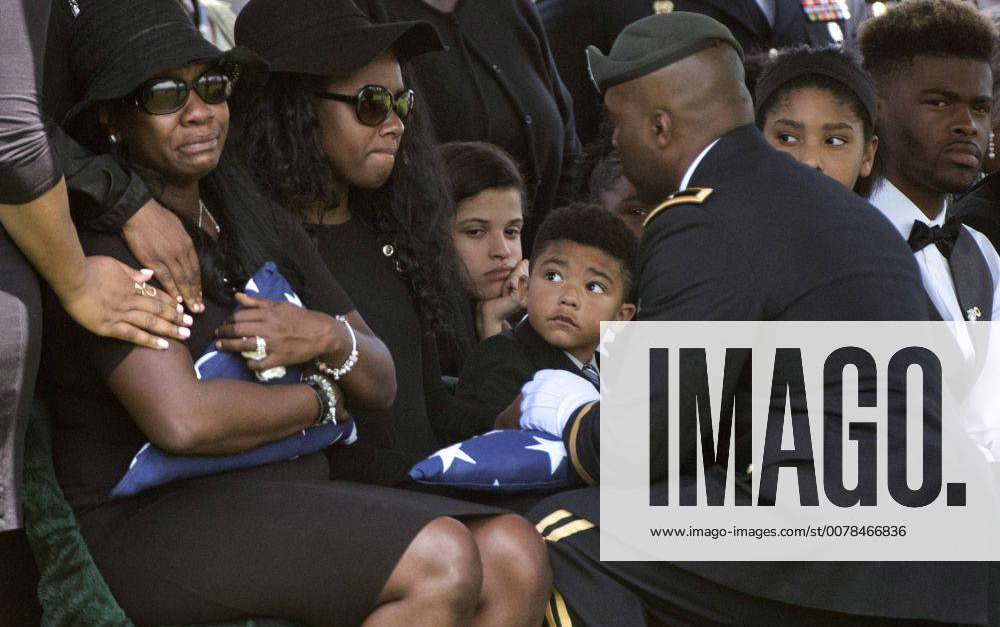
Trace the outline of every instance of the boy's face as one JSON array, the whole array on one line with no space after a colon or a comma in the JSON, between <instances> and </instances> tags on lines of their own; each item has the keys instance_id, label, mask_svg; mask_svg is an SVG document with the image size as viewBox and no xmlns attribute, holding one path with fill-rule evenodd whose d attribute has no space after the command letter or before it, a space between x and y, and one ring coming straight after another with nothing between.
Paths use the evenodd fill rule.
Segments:
<instances>
[{"instance_id":1,"label":"boy's face","mask_svg":"<svg viewBox=\"0 0 1000 627\"><path fill-rule=\"evenodd\" d=\"M634 305L623 302L625 286L620 263L600 249L564 240L556 240L546 245L531 268L527 296L527 310L532 327L550 344L568 352L584 363L590 360L599 343L600 321L630 320L636 311Z\"/></svg>"}]
</instances>

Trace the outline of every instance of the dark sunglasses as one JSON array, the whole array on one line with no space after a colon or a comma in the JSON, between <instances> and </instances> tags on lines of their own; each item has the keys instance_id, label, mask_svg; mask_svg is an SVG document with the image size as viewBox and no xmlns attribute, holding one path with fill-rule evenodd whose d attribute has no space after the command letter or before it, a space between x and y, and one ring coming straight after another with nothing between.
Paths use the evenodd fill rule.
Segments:
<instances>
[{"instance_id":1,"label":"dark sunglasses","mask_svg":"<svg viewBox=\"0 0 1000 627\"><path fill-rule=\"evenodd\" d=\"M356 116L361 123L368 126L379 126L388 119L390 112L394 110L396 114L401 120L405 121L412 111L415 97L415 92L411 89L405 89L394 96L387 88L377 85L365 85L353 96L324 92L315 92L315 97L354 104L356 109Z\"/></svg>"},{"instance_id":2,"label":"dark sunglasses","mask_svg":"<svg viewBox=\"0 0 1000 627\"><path fill-rule=\"evenodd\" d=\"M233 91L233 80L220 68L213 68L204 72L191 83L175 77L164 77L151 79L141 84L130 97L125 98L151 115L163 115L175 112L183 108L187 104L192 88L206 104L220 104L228 100Z\"/></svg>"}]
</instances>

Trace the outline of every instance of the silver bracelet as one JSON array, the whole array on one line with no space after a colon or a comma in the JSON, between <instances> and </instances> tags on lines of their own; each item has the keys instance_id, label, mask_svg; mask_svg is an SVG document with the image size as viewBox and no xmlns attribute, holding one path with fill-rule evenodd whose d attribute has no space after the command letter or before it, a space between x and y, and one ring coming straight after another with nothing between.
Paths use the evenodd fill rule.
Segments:
<instances>
[{"instance_id":1,"label":"silver bracelet","mask_svg":"<svg viewBox=\"0 0 1000 627\"><path fill-rule=\"evenodd\" d=\"M356 364L358 360L359 356L357 348L357 341L355 333L351 325L345 316L341 315L336 315L335 319L343 323L346 327L351 337L352 347L350 354L340 368L331 368L324 362L318 359L315 362L318 369L323 373L331 377L336 381L347 375Z\"/></svg>"},{"instance_id":2,"label":"silver bracelet","mask_svg":"<svg viewBox=\"0 0 1000 627\"><path fill-rule=\"evenodd\" d=\"M320 414L315 423L317 425L336 424L336 397L333 386L327 378L321 375L315 374L306 377L304 381L316 392L317 396L321 401L321 409Z\"/></svg>"}]
</instances>

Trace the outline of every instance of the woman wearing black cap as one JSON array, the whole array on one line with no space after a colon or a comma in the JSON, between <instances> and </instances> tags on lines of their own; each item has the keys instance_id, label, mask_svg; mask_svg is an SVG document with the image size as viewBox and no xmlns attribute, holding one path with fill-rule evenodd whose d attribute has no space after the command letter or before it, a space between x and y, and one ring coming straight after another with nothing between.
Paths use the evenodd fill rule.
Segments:
<instances>
[{"instance_id":1,"label":"woman wearing black cap","mask_svg":"<svg viewBox=\"0 0 1000 627\"><path fill-rule=\"evenodd\" d=\"M475 624L497 604L482 592L489 585L524 585L486 564L477 543L491 539L502 552L507 541L535 532L529 523L484 507L417 494L330 481L327 459L319 453L255 468L170 483L121 500L107 496L146 439L168 452L190 455L225 455L293 434L350 406L387 407L393 395L391 359L326 271L301 228L255 193L253 184L223 150L228 130L228 100L234 79L251 80L258 69L254 57L242 49L223 54L203 40L174 0L130 0L83 6L74 40L77 78L87 86L85 98L72 114L90 148L110 150L141 173L160 199L188 225L198 246L207 306L186 340L157 353L98 338L72 323L54 300L46 310L45 354L54 384L51 395L55 417L54 450L56 471L94 559L119 603L136 624L207 623L265 615L313 625ZM232 322L249 336L266 336L266 358L254 369L324 360L341 376L309 376L309 383L268 386L236 380L198 380L191 359L216 343L213 331ZM311 310L232 294L231 285L241 285L264 260L274 260ZM544 548L539 541L508 552L526 560L517 573L548 586ZM85 249L128 261L130 254L118 234L85 234ZM221 340L221 350L245 351L260 343L250 339ZM449 516L481 516L465 526ZM237 302L246 309L230 317Z\"/></svg>"},{"instance_id":2,"label":"woman wearing black cap","mask_svg":"<svg viewBox=\"0 0 1000 627\"><path fill-rule=\"evenodd\" d=\"M782 51L765 65L755 87L756 123L772 146L852 189L871 174L878 144L874 129L876 98L872 81L856 59L840 49L799 47Z\"/></svg>"},{"instance_id":3,"label":"woman wearing black cap","mask_svg":"<svg viewBox=\"0 0 1000 627\"><path fill-rule=\"evenodd\" d=\"M376 416L369 416L368 430L361 429L363 447L378 446L380 450L358 461L366 470L365 480L391 485L406 477L411 465L442 446L449 430L443 423L451 397L442 385L435 335L463 337L454 332L460 286L447 229L451 202L445 173L432 146L421 93L409 82L405 67L409 58L441 47L435 30L424 22L374 24L349 0L251 0L237 19L236 41L266 58L272 72L268 83L249 103L239 99L234 109L239 139L248 160L270 197L305 223L327 265L392 354L396 366L398 391L392 411L378 418L384 428L375 430ZM338 451L337 469L347 462ZM358 477L351 467L345 476Z\"/></svg>"}]
</instances>

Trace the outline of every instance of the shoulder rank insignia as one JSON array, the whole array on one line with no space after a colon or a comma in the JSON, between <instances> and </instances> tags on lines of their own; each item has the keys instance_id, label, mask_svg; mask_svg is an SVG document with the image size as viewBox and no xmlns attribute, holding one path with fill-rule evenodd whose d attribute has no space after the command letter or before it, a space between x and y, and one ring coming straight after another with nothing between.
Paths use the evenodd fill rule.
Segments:
<instances>
[{"instance_id":1,"label":"shoulder rank insignia","mask_svg":"<svg viewBox=\"0 0 1000 627\"><path fill-rule=\"evenodd\" d=\"M675 205L688 204L702 204L714 191L710 188L692 188L694 187L673 193L663 202L651 210L649 212L642 225L645 226L663 211Z\"/></svg>"}]
</instances>

